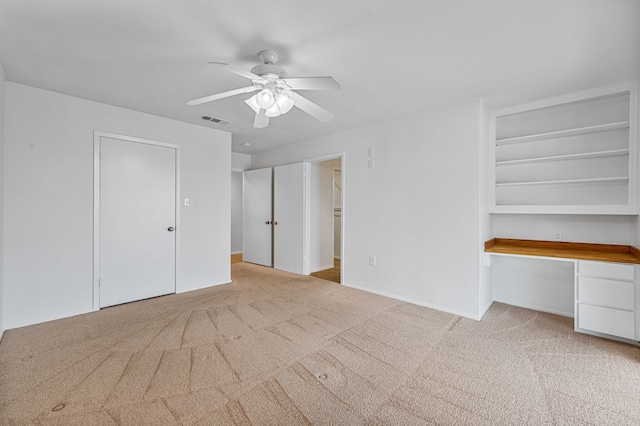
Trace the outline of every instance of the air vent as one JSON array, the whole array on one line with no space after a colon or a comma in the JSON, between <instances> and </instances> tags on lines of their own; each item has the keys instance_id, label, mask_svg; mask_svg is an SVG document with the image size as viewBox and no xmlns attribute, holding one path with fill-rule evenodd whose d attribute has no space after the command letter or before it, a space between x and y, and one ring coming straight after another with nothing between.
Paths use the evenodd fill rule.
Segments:
<instances>
[{"instance_id":1,"label":"air vent","mask_svg":"<svg viewBox=\"0 0 640 426\"><path fill-rule=\"evenodd\" d=\"M204 120L213 122L217 124L220 124L225 125L230 124L230 121L218 118L206 116L204 116L200 117Z\"/></svg>"}]
</instances>

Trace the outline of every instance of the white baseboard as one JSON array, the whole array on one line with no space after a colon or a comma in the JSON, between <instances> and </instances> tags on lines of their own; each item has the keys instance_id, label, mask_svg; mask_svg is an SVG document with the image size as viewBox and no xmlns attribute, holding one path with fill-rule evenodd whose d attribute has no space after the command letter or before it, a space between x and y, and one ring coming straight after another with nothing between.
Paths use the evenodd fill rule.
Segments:
<instances>
[{"instance_id":1,"label":"white baseboard","mask_svg":"<svg viewBox=\"0 0 640 426\"><path fill-rule=\"evenodd\" d=\"M336 259L340 260L342 258L339 256L334 256L334 259Z\"/></svg>"},{"instance_id":2,"label":"white baseboard","mask_svg":"<svg viewBox=\"0 0 640 426\"><path fill-rule=\"evenodd\" d=\"M479 320L480 318L470 314L431 304L405 297L367 288L346 283L343 283L344 286L387 297L394 299L399 300L417 305L444 312L475 320Z\"/></svg>"},{"instance_id":3,"label":"white baseboard","mask_svg":"<svg viewBox=\"0 0 640 426\"><path fill-rule=\"evenodd\" d=\"M241 254L244 252L242 251L234 251L236 252L231 252L231 255Z\"/></svg>"},{"instance_id":4,"label":"white baseboard","mask_svg":"<svg viewBox=\"0 0 640 426\"><path fill-rule=\"evenodd\" d=\"M228 280L230 281L224 281L216 283L211 284L207 284L186 289L179 291L176 290L175 294L180 294L193 291L200 290L207 288L231 283L231 279Z\"/></svg>"}]
</instances>

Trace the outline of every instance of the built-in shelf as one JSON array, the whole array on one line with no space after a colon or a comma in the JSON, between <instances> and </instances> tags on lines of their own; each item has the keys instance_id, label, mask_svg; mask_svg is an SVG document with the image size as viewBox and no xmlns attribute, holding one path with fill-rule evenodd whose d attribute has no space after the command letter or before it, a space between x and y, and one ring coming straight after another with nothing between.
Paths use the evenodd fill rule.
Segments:
<instances>
[{"instance_id":1,"label":"built-in shelf","mask_svg":"<svg viewBox=\"0 0 640 426\"><path fill-rule=\"evenodd\" d=\"M638 215L637 132L638 109L637 84L632 82L502 109L492 112L490 153L494 167L490 167L490 213L578 214L615 214Z\"/></svg>"},{"instance_id":2,"label":"built-in shelf","mask_svg":"<svg viewBox=\"0 0 640 426\"><path fill-rule=\"evenodd\" d=\"M499 146L522 143L559 138L564 138L574 136L619 130L625 129L629 128L629 121L622 121L619 122L590 126L550 132L500 139L496 139L496 145Z\"/></svg>"},{"instance_id":3,"label":"built-in shelf","mask_svg":"<svg viewBox=\"0 0 640 426\"><path fill-rule=\"evenodd\" d=\"M573 160L604 157L629 155L629 149L618 149L620 150L615 150L592 152L573 154L543 157L528 158L515 160L510 160L496 161L495 165L499 166L518 165L547 162Z\"/></svg>"},{"instance_id":4,"label":"built-in shelf","mask_svg":"<svg viewBox=\"0 0 640 426\"><path fill-rule=\"evenodd\" d=\"M579 179L544 181L526 181L518 182L496 183L495 186L497 187L512 186L520 186L543 185L570 184L592 183L613 182L623 182L628 181L628 177L609 177L605 178L597 178Z\"/></svg>"}]
</instances>

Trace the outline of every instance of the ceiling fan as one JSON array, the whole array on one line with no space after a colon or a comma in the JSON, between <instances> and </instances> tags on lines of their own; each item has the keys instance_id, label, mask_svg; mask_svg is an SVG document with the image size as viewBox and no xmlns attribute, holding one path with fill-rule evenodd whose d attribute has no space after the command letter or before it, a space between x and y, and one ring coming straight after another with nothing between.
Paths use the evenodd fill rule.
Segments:
<instances>
[{"instance_id":1,"label":"ceiling fan","mask_svg":"<svg viewBox=\"0 0 640 426\"><path fill-rule=\"evenodd\" d=\"M332 120L335 115L295 92L299 90L341 90L341 85L332 77L295 77L289 78L286 71L276 64L279 58L277 52L270 50L262 50L258 55L262 63L252 68L250 72L226 63L209 62L213 65L249 79L253 85L192 100L186 104L193 106L245 93L259 92L244 102L255 111L254 128L263 128L268 126L270 118L285 114L295 106L322 122L327 122Z\"/></svg>"}]
</instances>

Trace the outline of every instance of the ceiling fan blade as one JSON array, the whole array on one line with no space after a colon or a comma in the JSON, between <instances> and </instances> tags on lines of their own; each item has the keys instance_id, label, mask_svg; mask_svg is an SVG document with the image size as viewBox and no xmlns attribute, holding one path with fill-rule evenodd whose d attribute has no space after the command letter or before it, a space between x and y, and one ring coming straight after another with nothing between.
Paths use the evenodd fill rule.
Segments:
<instances>
[{"instance_id":1,"label":"ceiling fan blade","mask_svg":"<svg viewBox=\"0 0 640 426\"><path fill-rule=\"evenodd\" d=\"M253 92L262 89L258 86L249 86L247 87L241 88L228 91L200 98L187 102L187 105L193 106L198 105L220 99L241 94Z\"/></svg>"},{"instance_id":2,"label":"ceiling fan blade","mask_svg":"<svg viewBox=\"0 0 640 426\"><path fill-rule=\"evenodd\" d=\"M264 128L268 126L269 122L269 118L265 114L266 111L264 109L260 109L259 114L258 112L255 116L254 123L254 128Z\"/></svg>"},{"instance_id":3,"label":"ceiling fan blade","mask_svg":"<svg viewBox=\"0 0 640 426\"><path fill-rule=\"evenodd\" d=\"M334 118L334 114L333 114L314 103L310 101L304 97L294 92L292 92L290 96L295 102L294 106L295 106L322 122L329 122Z\"/></svg>"},{"instance_id":4,"label":"ceiling fan blade","mask_svg":"<svg viewBox=\"0 0 640 426\"><path fill-rule=\"evenodd\" d=\"M226 63L214 62L208 62L211 64L219 68L224 69L231 72L249 79L261 82L266 82L266 80L258 75L242 69L232 65Z\"/></svg>"},{"instance_id":5,"label":"ceiling fan blade","mask_svg":"<svg viewBox=\"0 0 640 426\"><path fill-rule=\"evenodd\" d=\"M281 80L285 81L293 90L341 90L341 84L332 77L329 76L325 77L312 77L304 78L306 77L294 78L285 78Z\"/></svg>"}]
</instances>

